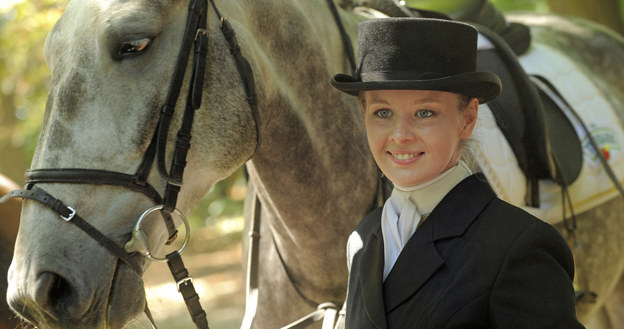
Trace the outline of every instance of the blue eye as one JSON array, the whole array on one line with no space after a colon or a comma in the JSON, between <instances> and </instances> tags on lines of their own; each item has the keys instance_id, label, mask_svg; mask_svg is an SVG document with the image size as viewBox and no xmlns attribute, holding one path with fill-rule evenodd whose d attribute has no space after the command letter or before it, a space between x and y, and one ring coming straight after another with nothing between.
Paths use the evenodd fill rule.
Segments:
<instances>
[{"instance_id":1,"label":"blue eye","mask_svg":"<svg viewBox=\"0 0 624 329\"><path fill-rule=\"evenodd\" d=\"M416 112L416 116L419 118L428 118L434 116L435 113L433 111L429 110L419 110Z\"/></svg>"},{"instance_id":2,"label":"blue eye","mask_svg":"<svg viewBox=\"0 0 624 329\"><path fill-rule=\"evenodd\" d=\"M387 118L391 116L392 112L388 109L381 109L374 112L374 115L379 118Z\"/></svg>"}]
</instances>

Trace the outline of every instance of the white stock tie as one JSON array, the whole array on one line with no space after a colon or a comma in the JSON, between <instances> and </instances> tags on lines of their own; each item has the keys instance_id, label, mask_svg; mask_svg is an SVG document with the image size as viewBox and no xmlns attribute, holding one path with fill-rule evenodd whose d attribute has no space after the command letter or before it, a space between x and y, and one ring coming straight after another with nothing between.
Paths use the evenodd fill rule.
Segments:
<instances>
[{"instance_id":1,"label":"white stock tie","mask_svg":"<svg viewBox=\"0 0 624 329\"><path fill-rule=\"evenodd\" d=\"M385 255L384 280L389 273L403 248L420 223L421 217L417 210L415 203L410 197L412 192L399 190L395 188L392 193L391 197L386 201L386 205L383 210L382 221L382 227L385 227L388 233L390 233L391 237L384 237L384 251Z\"/></svg>"},{"instance_id":2,"label":"white stock tie","mask_svg":"<svg viewBox=\"0 0 624 329\"><path fill-rule=\"evenodd\" d=\"M421 185L405 187L396 185L391 196L386 202L383 209L381 220L381 225L384 243L384 281L394 265L402 250L422 220L428 216L447 193L460 182L471 174L470 168L461 160L459 164L439 175L433 179Z\"/></svg>"}]
</instances>

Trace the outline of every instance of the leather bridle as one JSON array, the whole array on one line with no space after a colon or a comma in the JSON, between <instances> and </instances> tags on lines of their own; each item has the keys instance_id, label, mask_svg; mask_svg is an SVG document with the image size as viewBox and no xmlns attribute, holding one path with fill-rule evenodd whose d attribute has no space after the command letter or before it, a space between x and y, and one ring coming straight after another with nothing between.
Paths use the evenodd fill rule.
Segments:
<instances>
[{"instance_id":1,"label":"leather bridle","mask_svg":"<svg viewBox=\"0 0 624 329\"><path fill-rule=\"evenodd\" d=\"M153 211L159 211L164 219L168 232L168 245L176 239L177 231L172 214L182 215L175 207L180 190L188 151L190 147L191 133L195 111L201 107L208 43L207 23L208 1L219 18L221 31L229 45L242 81L255 123L257 141L254 153L259 149L261 141L260 122L254 79L249 63L241 54L235 34L226 18L220 14L213 0L193 0L189 3L187 20L181 48L178 54L175 70L170 84L165 103L162 107L157 127L150 143L136 172L132 174L103 170L79 168L55 168L33 169L26 172L27 181L25 189L12 191L0 199L0 203L10 198L22 198L38 201L60 215L61 219L77 226L127 265L140 276L144 273L135 256L137 251L150 258L167 261L196 326L201 329L208 328L206 314L201 307L191 279L179 255L188 240L188 222L181 216L187 228L185 242L182 248L167 255L165 260L153 257L148 249L123 247L98 230L77 214L76 210L35 185L41 183L85 184L118 186L142 193L157 205L147 210L138 220L131 241L145 239L140 233L139 225L144 216ZM194 48L192 73L184 111L178 132L169 171L166 164L167 139L171 122L184 79L190 56ZM167 182L162 196L147 180L155 161L160 174ZM155 327L152 317L146 304L146 314Z\"/></svg>"}]
</instances>

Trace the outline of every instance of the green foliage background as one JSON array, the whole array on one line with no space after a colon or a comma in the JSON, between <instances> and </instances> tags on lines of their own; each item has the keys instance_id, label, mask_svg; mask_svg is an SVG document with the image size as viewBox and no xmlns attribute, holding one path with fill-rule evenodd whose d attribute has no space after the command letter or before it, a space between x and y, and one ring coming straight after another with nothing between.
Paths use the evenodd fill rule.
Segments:
<instances>
[{"instance_id":1,"label":"green foliage background","mask_svg":"<svg viewBox=\"0 0 624 329\"><path fill-rule=\"evenodd\" d=\"M19 184L23 184L23 171L28 168L38 137L50 83L49 71L43 57L43 46L45 38L55 21L59 18L67 4L68 0L1 0L0 5L0 172L14 180ZM193 221L199 225L205 224L212 225L218 224L218 218L238 218L242 216L242 207L245 185L242 171L238 171L235 175L216 185L202 201L191 216ZM549 11L548 0L492 0L496 7L504 11L520 10ZM409 0L405 2L414 7L444 11L448 7L457 6L458 2L471 0ZM624 7L624 0L618 0L620 9ZM583 0L592 2L597 0Z\"/></svg>"},{"instance_id":2,"label":"green foliage background","mask_svg":"<svg viewBox=\"0 0 624 329\"><path fill-rule=\"evenodd\" d=\"M50 83L50 73L45 63L43 52L43 46L45 38L66 7L68 0L28 0L24 1L2 0L0 4L0 172L22 185L24 171L28 168L37 143ZM242 229L240 222L228 220L241 218L246 185L242 170L238 172L213 187L189 217L194 226L209 226L217 228L222 234Z\"/></svg>"}]
</instances>

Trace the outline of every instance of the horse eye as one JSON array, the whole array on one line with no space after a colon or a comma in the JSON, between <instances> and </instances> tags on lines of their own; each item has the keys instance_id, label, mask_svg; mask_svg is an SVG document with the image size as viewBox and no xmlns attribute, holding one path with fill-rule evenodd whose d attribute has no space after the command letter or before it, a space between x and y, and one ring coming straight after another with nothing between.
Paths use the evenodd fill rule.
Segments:
<instances>
[{"instance_id":1,"label":"horse eye","mask_svg":"<svg viewBox=\"0 0 624 329\"><path fill-rule=\"evenodd\" d=\"M141 38L139 39L131 40L123 42L118 49L115 56L118 61L126 57L140 54L142 52L147 49L150 45L152 40L149 38Z\"/></svg>"}]
</instances>

